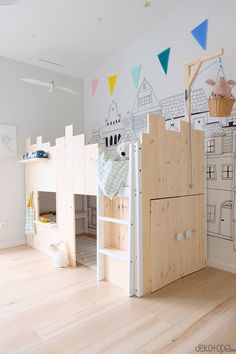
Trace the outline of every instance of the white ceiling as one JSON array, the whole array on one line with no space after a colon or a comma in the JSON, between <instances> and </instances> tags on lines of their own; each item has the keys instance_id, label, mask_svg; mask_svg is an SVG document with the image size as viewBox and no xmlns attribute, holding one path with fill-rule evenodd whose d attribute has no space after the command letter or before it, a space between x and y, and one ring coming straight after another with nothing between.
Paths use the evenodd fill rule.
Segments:
<instances>
[{"instance_id":1,"label":"white ceiling","mask_svg":"<svg viewBox=\"0 0 236 354\"><path fill-rule=\"evenodd\" d=\"M0 6L0 55L67 74L83 78L108 58L148 29L186 0L151 0L152 6L146 9L143 5L146 0L23 0L19 3L11 6ZM38 61L41 58L64 65L64 67L59 67Z\"/></svg>"}]
</instances>

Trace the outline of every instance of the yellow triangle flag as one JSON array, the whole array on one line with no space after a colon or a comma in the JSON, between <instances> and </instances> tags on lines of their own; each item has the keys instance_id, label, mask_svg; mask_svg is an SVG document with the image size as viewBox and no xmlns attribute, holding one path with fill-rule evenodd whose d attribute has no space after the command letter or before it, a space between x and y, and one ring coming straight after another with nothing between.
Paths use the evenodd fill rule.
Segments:
<instances>
[{"instance_id":1,"label":"yellow triangle flag","mask_svg":"<svg viewBox=\"0 0 236 354\"><path fill-rule=\"evenodd\" d=\"M109 89L111 97L113 94L117 79L117 75L113 75L109 77L108 76L109 85Z\"/></svg>"}]
</instances>

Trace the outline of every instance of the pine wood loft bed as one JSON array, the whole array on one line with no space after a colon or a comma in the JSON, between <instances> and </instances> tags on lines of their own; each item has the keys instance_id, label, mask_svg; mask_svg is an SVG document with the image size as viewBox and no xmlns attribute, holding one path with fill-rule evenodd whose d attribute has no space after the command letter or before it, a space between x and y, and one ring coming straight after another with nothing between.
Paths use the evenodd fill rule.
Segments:
<instances>
[{"instance_id":1,"label":"pine wood loft bed","mask_svg":"<svg viewBox=\"0 0 236 354\"><path fill-rule=\"evenodd\" d=\"M37 216L38 204L37 200L39 191L56 192L57 198L57 220L55 225L44 225L38 222L36 236L27 236L27 243L46 253L52 240L59 239L65 241L68 249L70 266L76 266L75 247L75 217L74 194L97 195L97 279L109 281L127 290L128 295L141 296L155 291L173 281L205 267L205 191L204 132L192 129L191 135L192 153L192 161L189 160L189 123L181 121L180 132L166 131L164 118L151 114L147 116L148 132L142 134L139 142L130 144L128 185L120 190L120 194L112 200L105 197L98 187L96 161L101 147L96 144L85 146L84 135L73 136L73 126L66 127L65 137L56 140L56 145L51 147L49 143L42 143L42 138L37 138L37 142L34 146L27 139L27 151L46 150L49 154L49 159L26 163L26 196L33 191Z\"/></svg>"},{"instance_id":2,"label":"pine wood loft bed","mask_svg":"<svg viewBox=\"0 0 236 354\"><path fill-rule=\"evenodd\" d=\"M32 192L34 192L34 204L36 211L36 235L27 235L27 243L33 247L48 253L48 248L51 243L56 240L61 240L66 242L69 258L69 266L76 266L75 223L75 216L78 218L83 211L75 210L74 195L97 195L96 168L96 163L98 151L98 144L85 145L84 139L84 135L73 136L73 126L68 126L65 130L65 137L56 139L55 146L42 142L42 137L38 137L36 144L31 145L30 139L27 139L26 148L27 152L42 150L47 151L49 159L38 159L34 163L34 159L25 161L26 191L26 197ZM56 193L56 210L57 220L55 224L45 224L38 222L39 210L39 205L38 200L39 192L52 192Z\"/></svg>"}]
</instances>

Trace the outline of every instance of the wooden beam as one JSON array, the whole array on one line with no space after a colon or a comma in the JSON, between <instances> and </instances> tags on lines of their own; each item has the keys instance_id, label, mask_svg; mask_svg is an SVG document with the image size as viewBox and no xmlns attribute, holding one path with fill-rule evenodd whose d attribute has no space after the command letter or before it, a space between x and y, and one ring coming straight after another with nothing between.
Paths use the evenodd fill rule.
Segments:
<instances>
[{"instance_id":1,"label":"wooden beam","mask_svg":"<svg viewBox=\"0 0 236 354\"><path fill-rule=\"evenodd\" d=\"M189 125L189 149L190 169L191 167L190 176L190 182L189 184L191 188L193 187L192 183L193 183L192 159L192 136L191 129L192 131L191 124L191 89L194 82L196 78L203 63L207 61L223 55L224 51L221 47L221 49L215 51L207 54L196 59L185 63L184 68L185 93L185 117L187 121L188 119Z\"/></svg>"},{"instance_id":2,"label":"wooden beam","mask_svg":"<svg viewBox=\"0 0 236 354\"><path fill-rule=\"evenodd\" d=\"M209 53L204 56L201 56L191 61L186 62L185 65L191 66L195 64L196 62L200 62L199 61L203 63L204 62L217 57L225 55L224 54L224 49L222 48L220 49Z\"/></svg>"}]
</instances>

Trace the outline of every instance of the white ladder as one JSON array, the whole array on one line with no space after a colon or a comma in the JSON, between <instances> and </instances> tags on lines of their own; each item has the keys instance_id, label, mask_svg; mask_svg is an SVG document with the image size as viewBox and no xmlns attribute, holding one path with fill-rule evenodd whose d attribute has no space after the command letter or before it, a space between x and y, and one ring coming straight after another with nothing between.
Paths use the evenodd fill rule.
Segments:
<instances>
[{"instance_id":1,"label":"white ladder","mask_svg":"<svg viewBox=\"0 0 236 354\"><path fill-rule=\"evenodd\" d=\"M134 185L134 165L135 161L134 156L136 150L134 146L136 144L130 144L129 155L129 186L122 189L117 197L124 197L128 198L128 218L127 220L115 218L111 216L104 216L104 195L98 187L97 210L97 280L104 280L106 276L105 265L105 257L111 257L127 263L128 274L127 295L131 296L135 295L135 219L134 196L136 192ZM118 225L126 225L128 230L127 237L128 235L128 245L127 250L117 248L106 245L104 234L104 225L106 222Z\"/></svg>"}]
</instances>

